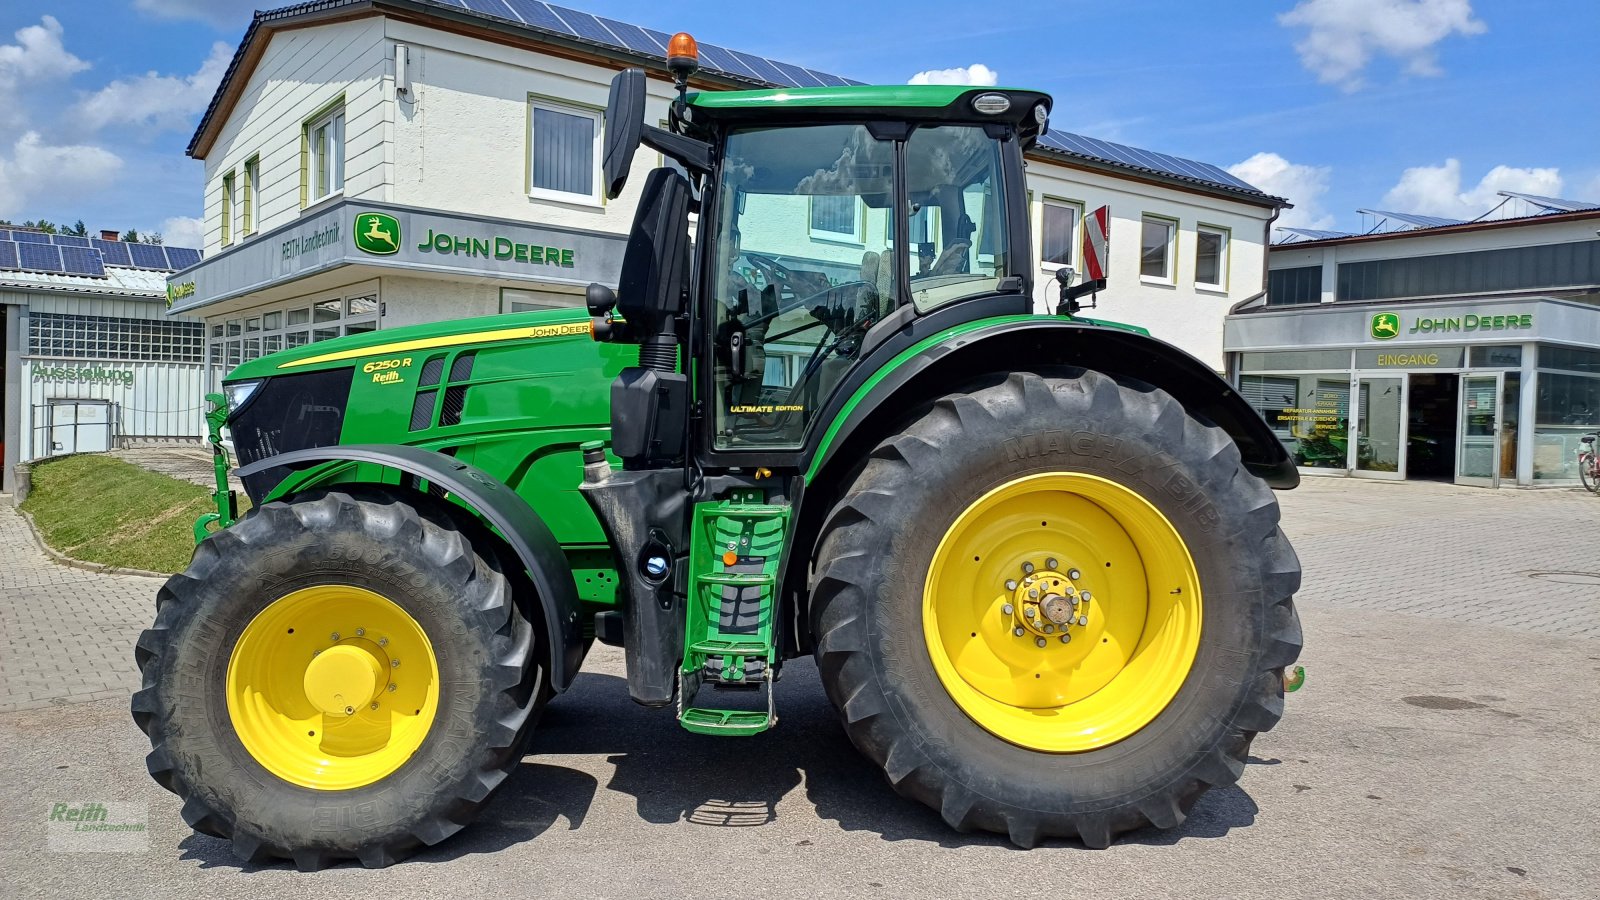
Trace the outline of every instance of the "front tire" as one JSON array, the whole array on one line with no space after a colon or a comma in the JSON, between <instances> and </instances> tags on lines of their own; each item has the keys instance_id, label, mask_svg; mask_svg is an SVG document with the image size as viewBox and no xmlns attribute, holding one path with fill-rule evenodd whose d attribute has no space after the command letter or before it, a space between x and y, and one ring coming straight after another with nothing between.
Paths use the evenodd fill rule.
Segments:
<instances>
[{"instance_id":1,"label":"front tire","mask_svg":"<svg viewBox=\"0 0 1600 900\"><path fill-rule=\"evenodd\" d=\"M1107 847L1116 834L1144 826L1175 827L1207 788L1232 784L1242 772L1251 740L1282 716L1283 668L1297 658L1302 640L1291 596L1301 580L1298 562L1279 528L1277 503L1264 483L1242 469L1237 448L1222 430L1195 421L1165 392L1124 386L1099 373L1077 370L1056 378L1023 373L943 399L903 431L880 444L823 527L812 586L816 654L823 681L853 743L884 771L896 791L931 806L956 830L988 829L1028 848L1049 836L1077 837L1090 847Z\"/></svg>"},{"instance_id":2,"label":"front tire","mask_svg":"<svg viewBox=\"0 0 1600 900\"><path fill-rule=\"evenodd\" d=\"M1596 455L1592 452L1579 455L1578 466L1581 481L1584 488L1592 493L1600 492L1600 472L1596 472Z\"/></svg>"},{"instance_id":3,"label":"front tire","mask_svg":"<svg viewBox=\"0 0 1600 900\"><path fill-rule=\"evenodd\" d=\"M231 840L237 856L250 863L286 857L306 871L351 857L370 867L383 867L452 835L473 818L520 760L523 740L547 695L544 673L533 657L534 629L503 574L441 513L426 514L393 496L321 493L268 504L199 545L188 570L169 579L158 594L156 624L140 636L136 652L144 687L133 696L133 716L152 741L147 765L154 779L184 800L182 816L196 831Z\"/></svg>"}]
</instances>

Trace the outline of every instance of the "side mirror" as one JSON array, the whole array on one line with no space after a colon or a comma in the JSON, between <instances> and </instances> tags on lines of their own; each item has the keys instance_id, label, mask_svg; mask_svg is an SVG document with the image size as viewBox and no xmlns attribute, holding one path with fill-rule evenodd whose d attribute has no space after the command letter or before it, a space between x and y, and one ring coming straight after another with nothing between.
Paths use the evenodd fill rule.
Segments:
<instances>
[{"instance_id":1,"label":"side mirror","mask_svg":"<svg viewBox=\"0 0 1600 900\"><path fill-rule=\"evenodd\" d=\"M678 171L667 168L657 168L647 177L625 251L617 296L616 309L628 323L633 339L643 344L676 343L675 318L684 311L689 277L689 248L688 213L692 199L689 183Z\"/></svg>"},{"instance_id":2,"label":"side mirror","mask_svg":"<svg viewBox=\"0 0 1600 900\"><path fill-rule=\"evenodd\" d=\"M613 77L604 118L605 141L602 158L604 187L608 198L615 199L624 188L634 155L640 143L643 126L646 88L645 75L643 69L629 68Z\"/></svg>"}]
</instances>

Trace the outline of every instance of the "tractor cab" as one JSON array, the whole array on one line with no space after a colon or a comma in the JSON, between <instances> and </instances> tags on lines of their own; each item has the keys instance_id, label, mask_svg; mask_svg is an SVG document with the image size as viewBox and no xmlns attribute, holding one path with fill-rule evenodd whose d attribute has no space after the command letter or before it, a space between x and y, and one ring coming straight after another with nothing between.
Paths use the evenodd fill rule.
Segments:
<instances>
[{"instance_id":1,"label":"tractor cab","mask_svg":"<svg viewBox=\"0 0 1600 900\"><path fill-rule=\"evenodd\" d=\"M873 351L923 317L979 299L983 315L1030 312L1032 275L1022 154L1045 129L1051 100L1039 92L954 86L855 87L704 93L686 91L694 57L685 51L674 59L681 92L672 109L670 130L643 125L644 73L633 69L616 76L607 111L606 186L612 197L622 190L637 143L650 144L677 164L651 172L625 263L619 305L602 289L591 294L598 338L659 343L669 319L694 356L677 409L689 410L689 396L699 398L692 436L698 458L711 465L799 466L841 387ZM624 432L645 421L676 430L642 402L620 406L613 427ZM681 280L662 293L659 308L640 302L641 274L670 272ZM662 209L697 212L698 235L687 248L688 215L663 222ZM692 264L677 264L680 254L692 254ZM638 443L660 447L653 434ZM659 378L648 388L662 398Z\"/></svg>"}]
</instances>

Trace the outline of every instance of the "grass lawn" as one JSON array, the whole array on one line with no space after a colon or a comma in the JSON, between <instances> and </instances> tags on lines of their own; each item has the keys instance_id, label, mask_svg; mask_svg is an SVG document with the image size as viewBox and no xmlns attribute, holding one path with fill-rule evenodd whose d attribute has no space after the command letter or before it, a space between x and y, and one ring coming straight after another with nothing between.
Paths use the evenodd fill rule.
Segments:
<instances>
[{"instance_id":1,"label":"grass lawn","mask_svg":"<svg viewBox=\"0 0 1600 900\"><path fill-rule=\"evenodd\" d=\"M32 515L46 542L57 551L79 560L166 573L180 571L188 565L194 546L192 524L199 515L214 510L207 489L106 456L84 454L33 464L32 490L21 508Z\"/></svg>"}]
</instances>

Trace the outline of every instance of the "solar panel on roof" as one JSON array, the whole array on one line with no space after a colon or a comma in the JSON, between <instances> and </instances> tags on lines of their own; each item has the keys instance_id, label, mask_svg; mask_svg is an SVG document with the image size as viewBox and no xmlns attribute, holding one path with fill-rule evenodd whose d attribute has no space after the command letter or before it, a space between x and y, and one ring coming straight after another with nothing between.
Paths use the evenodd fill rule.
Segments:
<instances>
[{"instance_id":1,"label":"solar panel on roof","mask_svg":"<svg viewBox=\"0 0 1600 900\"><path fill-rule=\"evenodd\" d=\"M17 243L4 239L0 244L0 270L14 270L19 268Z\"/></svg>"},{"instance_id":2,"label":"solar panel on roof","mask_svg":"<svg viewBox=\"0 0 1600 900\"><path fill-rule=\"evenodd\" d=\"M0 241L12 241L11 232L5 229L0 229Z\"/></svg>"},{"instance_id":3,"label":"solar panel on roof","mask_svg":"<svg viewBox=\"0 0 1600 900\"><path fill-rule=\"evenodd\" d=\"M747 79L759 79L756 73L735 59L729 51L717 45L700 43L699 47L701 60L712 68L728 74Z\"/></svg>"},{"instance_id":4,"label":"solar panel on roof","mask_svg":"<svg viewBox=\"0 0 1600 900\"><path fill-rule=\"evenodd\" d=\"M96 238L91 240L93 248L100 251L106 265L126 267L132 267L132 262L128 249L129 244L119 241L109 241Z\"/></svg>"},{"instance_id":5,"label":"solar panel on roof","mask_svg":"<svg viewBox=\"0 0 1600 900\"><path fill-rule=\"evenodd\" d=\"M12 240L21 243L50 243L50 236L44 233L32 231L19 231L12 231Z\"/></svg>"},{"instance_id":6,"label":"solar panel on roof","mask_svg":"<svg viewBox=\"0 0 1600 900\"><path fill-rule=\"evenodd\" d=\"M619 39L627 48L636 52L653 55L665 55L666 48L664 43L659 45L645 30L637 26L603 17L598 17L601 24Z\"/></svg>"},{"instance_id":7,"label":"solar panel on roof","mask_svg":"<svg viewBox=\"0 0 1600 900\"><path fill-rule=\"evenodd\" d=\"M163 246L139 243L127 243L126 245L130 253L133 264L136 268L165 270L170 268Z\"/></svg>"},{"instance_id":8,"label":"solar panel on roof","mask_svg":"<svg viewBox=\"0 0 1600 900\"><path fill-rule=\"evenodd\" d=\"M518 17L527 24L542 28L562 34L573 35L573 30L554 14L546 3L535 0L504 0L504 4Z\"/></svg>"},{"instance_id":9,"label":"solar panel on roof","mask_svg":"<svg viewBox=\"0 0 1600 900\"><path fill-rule=\"evenodd\" d=\"M564 21L577 36L600 43L612 46L622 46L618 38L603 26L596 17L588 13L550 4L550 8Z\"/></svg>"},{"instance_id":10,"label":"solar panel on roof","mask_svg":"<svg viewBox=\"0 0 1600 900\"><path fill-rule=\"evenodd\" d=\"M201 254L198 250L182 247L166 247L166 253L170 263L174 269L185 269L200 262Z\"/></svg>"},{"instance_id":11,"label":"solar panel on roof","mask_svg":"<svg viewBox=\"0 0 1600 900\"><path fill-rule=\"evenodd\" d=\"M821 82L825 86L835 87L836 86L847 86L850 82L838 76L830 74L807 69L806 71Z\"/></svg>"},{"instance_id":12,"label":"solar panel on roof","mask_svg":"<svg viewBox=\"0 0 1600 900\"><path fill-rule=\"evenodd\" d=\"M18 244L19 256L19 268L28 271L59 273L63 271L60 248L48 243L26 242Z\"/></svg>"},{"instance_id":13,"label":"solar panel on roof","mask_svg":"<svg viewBox=\"0 0 1600 900\"><path fill-rule=\"evenodd\" d=\"M89 247L90 243L88 237L81 237L73 235L59 235L52 235L52 242L58 246Z\"/></svg>"},{"instance_id":14,"label":"solar panel on roof","mask_svg":"<svg viewBox=\"0 0 1600 900\"><path fill-rule=\"evenodd\" d=\"M102 256L96 251L87 247L65 246L59 248L65 274L84 275L94 277L105 277L105 271Z\"/></svg>"},{"instance_id":15,"label":"solar panel on roof","mask_svg":"<svg viewBox=\"0 0 1600 900\"><path fill-rule=\"evenodd\" d=\"M755 72L763 80L777 85L799 87L791 79L775 67L770 61L760 57L733 50L728 51L740 61Z\"/></svg>"},{"instance_id":16,"label":"solar panel on roof","mask_svg":"<svg viewBox=\"0 0 1600 900\"><path fill-rule=\"evenodd\" d=\"M820 80L801 67L791 65L775 60L767 60L782 72L799 87L817 87L824 86Z\"/></svg>"}]
</instances>

